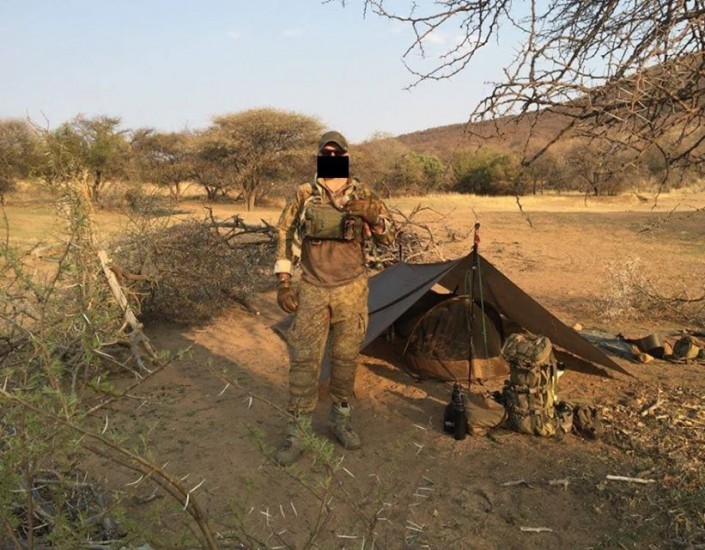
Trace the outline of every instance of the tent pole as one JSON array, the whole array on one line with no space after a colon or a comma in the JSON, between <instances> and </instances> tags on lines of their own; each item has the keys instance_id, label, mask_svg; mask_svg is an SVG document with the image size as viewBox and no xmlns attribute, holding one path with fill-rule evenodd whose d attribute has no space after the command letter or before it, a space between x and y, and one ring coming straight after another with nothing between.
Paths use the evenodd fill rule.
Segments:
<instances>
[{"instance_id":1,"label":"tent pole","mask_svg":"<svg viewBox=\"0 0 705 550\"><path fill-rule=\"evenodd\" d=\"M478 251L480 240L479 231L480 223L476 222L474 226L474 235L473 239L471 273L470 290L469 294L470 298L469 309L469 327L468 374L468 390L470 392L473 378L474 354L474 344L473 340L474 318L475 284L477 270L479 266L478 255Z\"/></svg>"}]
</instances>

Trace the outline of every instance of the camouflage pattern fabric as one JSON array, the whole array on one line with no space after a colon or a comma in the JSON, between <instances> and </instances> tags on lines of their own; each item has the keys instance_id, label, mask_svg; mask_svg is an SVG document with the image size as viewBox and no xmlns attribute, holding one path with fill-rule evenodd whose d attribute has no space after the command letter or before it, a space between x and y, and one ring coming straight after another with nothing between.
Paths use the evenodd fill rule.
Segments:
<instances>
[{"instance_id":1,"label":"camouflage pattern fabric","mask_svg":"<svg viewBox=\"0 0 705 550\"><path fill-rule=\"evenodd\" d=\"M300 254L301 246L300 226L307 206L320 201L335 203L337 207L343 207L349 200L358 199L369 199L376 204L384 221L385 231L380 234L372 234L373 238L384 244L391 244L394 238L393 231L392 217L381 199L365 185L355 179L351 179L349 184L342 191L339 197L331 197L324 184L324 180L319 180L313 183L305 183L298 186L295 196L289 200L283 210L276 226L279 232L278 246L276 255L277 259L285 259L293 262Z\"/></svg>"},{"instance_id":2,"label":"camouflage pattern fabric","mask_svg":"<svg viewBox=\"0 0 705 550\"><path fill-rule=\"evenodd\" d=\"M557 426L555 403L557 396L557 365L554 357L550 340L543 336L515 334L509 336L503 348L503 355L510 367L510 378L505 382L504 393L510 427L516 431L543 436L552 436L556 434Z\"/></svg>"},{"instance_id":3,"label":"camouflage pattern fabric","mask_svg":"<svg viewBox=\"0 0 705 550\"><path fill-rule=\"evenodd\" d=\"M318 382L320 367L329 333L331 342L331 371L330 394L334 402L349 402L353 396L353 388L358 356L367 329L368 315L367 307L368 283L366 276L348 284L334 287L319 287L302 280L299 287L299 306L287 337L290 348L291 358L289 379L290 389L289 411L295 414L312 412L316 405L318 393Z\"/></svg>"}]
</instances>

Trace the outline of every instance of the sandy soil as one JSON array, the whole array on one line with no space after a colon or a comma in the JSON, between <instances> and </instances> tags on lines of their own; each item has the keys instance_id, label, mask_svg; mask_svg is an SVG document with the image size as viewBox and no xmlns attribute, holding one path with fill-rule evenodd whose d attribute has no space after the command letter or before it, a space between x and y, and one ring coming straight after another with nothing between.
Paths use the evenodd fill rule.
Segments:
<instances>
[{"instance_id":1,"label":"sandy soil","mask_svg":"<svg viewBox=\"0 0 705 550\"><path fill-rule=\"evenodd\" d=\"M703 543L705 519L688 515L673 498L673 477L680 471L669 458L625 444L624 432L637 435L655 424L638 412L650 398L683 388L705 396L705 365L655 361L646 365L615 358L632 375L599 376L570 371L562 377L559 392L563 399L587 399L601 406L606 418L605 436L596 442L574 436L546 439L501 430L457 442L441 432L440 425L450 388L446 383L415 380L405 373L398 355L379 343L363 353L356 389L354 424L364 440L363 450L348 452L334 444L337 470L331 477L310 452L297 467L285 469L272 464L271 451L283 439L285 419L276 408L286 404L288 358L285 344L270 327L282 317L272 292L256 297L257 316L236 307L201 327L155 326L147 328L154 345L179 355L172 364L137 388L135 399L113 406L111 419L135 438L145 438L157 462L195 488L193 495L205 507L222 548L238 548L238 540L253 548L466 548L470 549L579 548L671 548ZM442 247L445 258L459 257L471 248L470 230L476 218L482 225L481 253L565 322L637 336L687 327L652 310L641 320L603 318L599 299L609 288L609 267L639 260L642 272L666 293L688 287L694 296L702 294L705 271L705 209L705 193L662 197L656 207L631 196L585 201L580 197L527 198L522 204L533 228L511 200L435 197L420 200L434 209L423 214L438 237L456 236ZM132 499L132 512L150 521L158 534L148 539L154 548L195 547L185 516L169 498L158 496L147 503ZM313 427L327 442L332 440L325 424L329 401L323 387ZM109 485L121 490L135 477L109 466ZM606 481L606 474L651 478L656 482L642 485ZM137 497L152 494L146 482L128 489ZM693 441L695 456L703 451L703 428ZM689 489L705 505L702 485ZM637 418L640 425L625 425L624 418ZM396 202L401 208L411 208L411 199ZM250 214L273 219L275 211ZM522 528L546 528L540 533Z\"/></svg>"}]
</instances>

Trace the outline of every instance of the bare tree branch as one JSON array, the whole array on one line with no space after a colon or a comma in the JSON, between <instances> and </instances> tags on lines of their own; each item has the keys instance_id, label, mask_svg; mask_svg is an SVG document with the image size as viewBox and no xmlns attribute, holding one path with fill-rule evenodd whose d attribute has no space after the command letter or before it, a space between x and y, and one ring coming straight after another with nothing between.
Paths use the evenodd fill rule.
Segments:
<instances>
[{"instance_id":1,"label":"bare tree branch","mask_svg":"<svg viewBox=\"0 0 705 550\"><path fill-rule=\"evenodd\" d=\"M364 0L364 11L410 26L414 36L403 55L403 61L415 79L411 87L423 81L448 79L462 71L491 43L506 43L509 38L518 52L503 70L504 76L475 108L469 119L470 123L529 114L538 119L552 116L554 133L532 156L536 159L559 138L568 135L603 139L616 144L638 156L657 151L667 163L702 163L705 158L705 30L705 2L701 0L557 0L550 2L513 2L509 0L447 0L443 2L415 2L408 8L398 8L388 0ZM432 58L425 46L435 33L460 35L460 40Z\"/></svg>"}]
</instances>

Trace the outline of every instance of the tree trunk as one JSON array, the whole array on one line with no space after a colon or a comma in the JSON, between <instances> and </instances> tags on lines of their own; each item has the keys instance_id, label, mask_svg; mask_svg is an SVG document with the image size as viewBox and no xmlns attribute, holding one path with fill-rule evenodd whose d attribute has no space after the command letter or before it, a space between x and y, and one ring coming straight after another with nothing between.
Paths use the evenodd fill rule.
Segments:
<instances>
[{"instance_id":1,"label":"tree trunk","mask_svg":"<svg viewBox=\"0 0 705 550\"><path fill-rule=\"evenodd\" d=\"M170 187L170 193L175 201L175 202L179 202L181 197L181 182L174 182Z\"/></svg>"},{"instance_id":2,"label":"tree trunk","mask_svg":"<svg viewBox=\"0 0 705 550\"><path fill-rule=\"evenodd\" d=\"M255 207L256 199L256 192L253 190L245 190L244 193L246 208L247 211L253 211Z\"/></svg>"},{"instance_id":3,"label":"tree trunk","mask_svg":"<svg viewBox=\"0 0 705 550\"><path fill-rule=\"evenodd\" d=\"M207 186L208 185L204 186L207 194L207 199L210 201L215 201L217 196L218 189L217 187Z\"/></svg>"},{"instance_id":4,"label":"tree trunk","mask_svg":"<svg viewBox=\"0 0 705 550\"><path fill-rule=\"evenodd\" d=\"M99 196L99 191L102 184L102 170L96 170L94 175L94 179L91 192L93 200L97 200Z\"/></svg>"}]
</instances>

